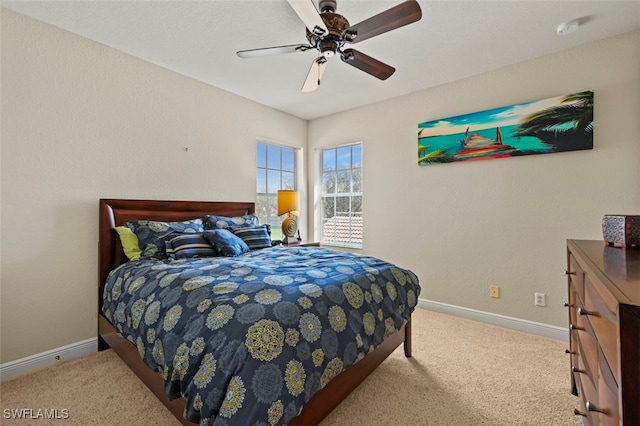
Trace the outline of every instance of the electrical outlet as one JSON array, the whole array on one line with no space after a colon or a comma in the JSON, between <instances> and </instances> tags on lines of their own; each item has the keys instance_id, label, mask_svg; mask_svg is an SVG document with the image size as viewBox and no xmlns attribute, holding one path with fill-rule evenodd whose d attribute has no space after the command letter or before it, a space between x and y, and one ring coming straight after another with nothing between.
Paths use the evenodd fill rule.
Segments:
<instances>
[{"instance_id":1,"label":"electrical outlet","mask_svg":"<svg viewBox=\"0 0 640 426\"><path fill-rule=\"evenodd\" d=\"M544 293L535 293L535 300L534 302L536 306L542 306L542 307L546 306L546 298Z\"/></svg>"},{"instance_id":2,"label":"electrical outlet","mask_svg":"<svg viewBox=\"0 0 640 426\"><path fill-rule=\"evenodd\" d=\"M490 288L490 297L493 298L499 298L500 296L500 287L496 285L491 285Z\"/></svg>"}]
</instances>

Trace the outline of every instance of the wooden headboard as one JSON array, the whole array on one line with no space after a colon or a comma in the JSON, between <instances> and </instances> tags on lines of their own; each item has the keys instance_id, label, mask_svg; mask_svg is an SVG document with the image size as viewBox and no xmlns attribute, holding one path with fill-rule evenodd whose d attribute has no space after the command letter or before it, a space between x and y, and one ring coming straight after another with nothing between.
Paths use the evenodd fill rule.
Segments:
<instances>
[{"instance_id":1,"label":"wooden headboard","mask_svg":"<svg viewBox=\"0 0 640 426\"><path fill-rule=\"evenodd\" d=\"M127 261L115 229L116 226L124 225L127 221L136 220L181 221L203 217L209 214L232 217L255 213L255 202L220 202L186 201L135 200L125 199L99 199L99 251L98 285L101 290L106 281L107 276L112 269ZM102 302L102 290L98 294Z\"/></svg>"}]
</instances>

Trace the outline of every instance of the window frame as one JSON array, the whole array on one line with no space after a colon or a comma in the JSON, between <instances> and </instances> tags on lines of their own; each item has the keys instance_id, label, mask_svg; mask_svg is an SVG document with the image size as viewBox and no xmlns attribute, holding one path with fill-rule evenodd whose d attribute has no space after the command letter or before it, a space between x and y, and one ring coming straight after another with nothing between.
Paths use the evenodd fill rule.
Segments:
<instances>
[{"instance_id":1,"label":"window frame","mask_svg":"<svg viewBox=\"0 0 640 426\"><path fill-rule=\"evenodd\" d=\"M286 145L259 138L256 142L256 196L255 213L259 218L261 224L269 224L271 227L271 237L275 240L282 239L281 225L282 221L277 214L277 190L286 189L298 190L298 169L299 171L298 159L300 148ZM291 163L293 169L283 168L283 152L287 152L291 156L285 160ZM275 167L275 162L271 156L276 149L278 153L277 167ZM264 183L263 187L265 191L261 193L261 171L263 171ZM261 145L264 145L264 163L261 162ZM278 174L278 180L277 185L270 181ZM283 179L283 174L287 174L287 179ZM263 202L266 198L266 204Z\"/></svg>"},{"instance_id":2,"label":"window frame","mask_svg":"<svg viewBox=\"0 0 640 426\"><path fill-rule=\"evenodd\" d=\"M363 145L362 140L345 144L319 148L320 160L320 184L319 223L320 243L324 245L359 249L363 248L362 222L363 216ZM327 239L325 232L325 225L326 221L336 217L336 213L347 213L348 217L349 237L341 240L337 238ZM349 148L349 167L340 167L339 151ZM334 217L325 219L325 200L333 198ZM333 150L335 169L325 170L325 154ZM348 197L349 212L337 212L338 198ZM326 175L334 175L333 193L326 193ZM341 172L349 175L349 186L348 191L344 191L344 182L340 183L338 177ZM358 216L361 224L354 228L354 220ZM354 153L354 147L358 147L359 161L353 161L358 158ZM359 176L357 180L358 188L354 184L355 175ZM359 206L359 210L353 211L354 205ZM353 213L360 214L354 217ZM338 188L342 185L343 189Z\"/></svg>"}]
</instances>

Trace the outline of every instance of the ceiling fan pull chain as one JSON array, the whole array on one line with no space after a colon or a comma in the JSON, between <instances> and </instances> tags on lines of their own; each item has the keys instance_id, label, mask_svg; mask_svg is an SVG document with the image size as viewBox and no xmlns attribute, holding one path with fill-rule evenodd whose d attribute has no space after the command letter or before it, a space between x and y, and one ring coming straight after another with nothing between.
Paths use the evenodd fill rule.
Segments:
<instances>
[{"instance_id":1,"label":"ceiling fan pull chain","mask_svg":"<svg viewBox=\"0 0 640 426\"><path fill-rule=\"evenodd\" d=\"M315 62L316 62L318 69L318 77L317 84L319 87L320 83L321 74L320 69L321 65L326 63L327 62L327 58L325 56L321 56L317 58Z\"/></svg>"}]
</instances>

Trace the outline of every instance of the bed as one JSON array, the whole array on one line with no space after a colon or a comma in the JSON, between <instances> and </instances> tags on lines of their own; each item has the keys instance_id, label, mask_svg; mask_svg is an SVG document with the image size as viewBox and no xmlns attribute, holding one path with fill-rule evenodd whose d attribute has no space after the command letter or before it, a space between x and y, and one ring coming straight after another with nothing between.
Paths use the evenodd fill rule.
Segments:
<instances>
[{"instance_id":1,"label":"bed","mask_svg":"<svg viewBox=\"0 0 640 426\"><path fill-rule=\"evenodd\" d=\"M339 253L320 247L276 247L253 250L235 257L221 256L171 260L144 259L129 262L115 228L134 221L181 222L212 215L232 218L252 216L256 207L250 202L222 202L101 199L99 203L99 302L98 317L99 351L111 348L183 424L281 424L300 425L317 424L327 415L402 343L406 357L411 357L411 315L420 291L418 280L412 272L371 257ZM375 308L369 313L361 314L367 306ZM329 276L341 280L339 285L330 280ZM343 336L356 337L345 341Z\"/></svg>"}]
</instances>

